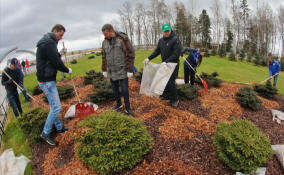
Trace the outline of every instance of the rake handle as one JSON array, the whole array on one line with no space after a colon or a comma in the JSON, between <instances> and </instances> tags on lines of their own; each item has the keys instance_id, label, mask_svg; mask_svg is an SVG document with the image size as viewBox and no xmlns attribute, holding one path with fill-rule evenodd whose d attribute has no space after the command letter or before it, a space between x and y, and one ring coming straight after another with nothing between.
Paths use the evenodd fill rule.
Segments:
<instances>
[{"instance_id":1,"label":"rake handle","mask_svg":"<svg viewBox=\"0 0 284 175\"><path fill-rule=\"evenodd\" d=\"M272 76L260 82L259 84L261 84L269 80L275 76L280 74L278 73L277 73Z\"/></svg>"},{"instance_id":2,"label":"rake handle","mask_svg":"<svg viewBox=\"0 0 284 175\"><path fill-rule=\"evenodd\" d=\"M74 90L75 90L75 93L79 102L80 104L81 102L81 101L76 88L74 81L72 77L72 74L70 74L70 76ZM70 67L69 64L68 59L65 53L64 52L64 56L68 67ZM63 41L63 48L65 51L65 46Z\"/></svg>"},{"instance_id":3,"label":"rake handle","mask_svg":"<svg viewBox=\"0 0 284 175\"><path fill-rule=\"evenodd\" d=\"M196 74L201 81L204 81L197 72L191 65L184 57L181 57L185 60L183 61L187 61L186 62Z\"/></svg>"},{"instance_id":4,"label":"rake handle","mask_svg":"<svg viewBox=\"0 0 284 175\"><path fill-rule=\"evenodd\" d=\"M3 70L4 74L10 79L11 79L14 84L22 91L24 91L24 89L15 81L13 79L5 70ZM27 92L25 93L32 99L39 104L39 105L44 106L43 103L41 103Z\"/></svg>"}]
</instances>

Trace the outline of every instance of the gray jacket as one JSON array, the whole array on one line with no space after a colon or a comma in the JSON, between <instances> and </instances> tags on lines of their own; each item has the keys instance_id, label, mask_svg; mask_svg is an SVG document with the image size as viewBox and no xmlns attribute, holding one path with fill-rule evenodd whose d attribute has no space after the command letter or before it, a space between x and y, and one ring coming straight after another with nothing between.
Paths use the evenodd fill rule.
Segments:
<instances>
[{"instance_id":1,"label":"gray jacket","mask_svg":"<svg viewBox=\"0 0 284 175\"><path fill-rule=\"evenodd\" d=\"M133 72L133 67L135 55L134 50L131 44L128 40L124 40L121 36L117 36L110 39L105 39L103 43L102 50L102 70L108 72L108 75L113 81L127 78L127 72Z\"/></svg>"}]
</instances>

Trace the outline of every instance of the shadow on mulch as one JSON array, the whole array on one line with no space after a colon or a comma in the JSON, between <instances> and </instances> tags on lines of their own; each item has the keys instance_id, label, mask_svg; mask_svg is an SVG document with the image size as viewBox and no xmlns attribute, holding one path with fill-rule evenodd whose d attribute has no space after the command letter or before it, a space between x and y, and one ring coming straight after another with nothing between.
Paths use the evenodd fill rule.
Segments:
<instances>
[{"instance_id":1,"label":"shadow on mulch","mask_svg":"<svg viewBox=\"0 0 284 175\"><path fill-rule=\"evenodd\" d=\"M203 108L201 103L200 100L196 99L192 99L194 100L188 100L180 101L179 105L178 105L177 109L187 111L199 117L205 118L209 120L211 120L210 117L208 117L210 113L210 109Z\"/></svg>"},{"instance_id":2,"label":"shadow on mulch","mask_svg":"<svg viewBox=\"0 0 284 175\"><path fill-rule=\"evenodd\" d=\"M71 142L65 145L59 149L57 159L55 163L55 167L59 168L64 165L66 165L71 162L72 158L74 157L75 153L73 149L74 145L74 140L71 141Z\"/></svg>"},{"instance_id":3,"label":"shadow on mulch","mask_svg":"<svg viewBox=\"0 0 284 175\"><path fill-rule=\"evenodd\" d=\"M41 139L41 140L36 143L33 143L30 145L31 149L32 158L31 160L32 168L35 174L38 175L43 174L43 170L42 165L45 159L45 155L52 146L51 146Z\"/></svg>"}]
</instances>

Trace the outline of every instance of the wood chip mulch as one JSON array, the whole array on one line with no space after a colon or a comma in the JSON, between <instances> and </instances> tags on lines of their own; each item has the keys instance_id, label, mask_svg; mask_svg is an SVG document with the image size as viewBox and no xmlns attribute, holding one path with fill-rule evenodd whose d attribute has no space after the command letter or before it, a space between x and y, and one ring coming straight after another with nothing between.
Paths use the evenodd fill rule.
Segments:
<instances>
[{"instance_id":1,"label":"wood chip mulch","mask_svg":"<svg viewBox=\"0 0 284 175\"><path fill-rule=\"evenodd\" d=\"M251 121L259 127L261 132L267 135L270 139L272 144L284 144L284 127L273 122L270 109L276 109L284 111L284 96L278 94L274 100L268 100L260 97L263 102L260 110L256 112L241 107L234 99L235 94L242 85L223 82L220 88L213 88L205 92L200 89L198 97L191 101L180 101L179 106L175 109L169 106L167 102L158 98L154 98L139 94L140 83L131 78L129 82L130 100L131 106L135 114L135 118L143 121L154 140L154 146L139 164L131 170L124 170L115 174L186 174L190 175L203 174L236 174L227 167L214 156L215 151L212 138L216 129L217 123L223 121L228 122L234 119L246 119ZM77 125L80 120L76 118L71 120L64 120L65 125L70 128L67 132L57 135L56 139L60 144L56 147L49 146L42 141L31 145L32 149L32 167L36 174L65 174L72 175L97 174L92 170L79 160L76 154L76 148L74 138L78 134ZM88 101L87 95L92 93L92 85L83 86L83 77L79 77L74 79L80 98L84 101ZM267 171L266 175L284 174L284 172L281 167L275 156L266 163ZM61 102L63 108L61 115L64 115L70 106L77 103L77 99L75 96ZM109 109L116 103L113 101L98 104L100 113ZM57 83L60 85L67 84L72 85L70 80ZM31 102L32 107L38 106L38 103ZM43 97L40 94L37 99Z\"/></svg>"}]
</instances>

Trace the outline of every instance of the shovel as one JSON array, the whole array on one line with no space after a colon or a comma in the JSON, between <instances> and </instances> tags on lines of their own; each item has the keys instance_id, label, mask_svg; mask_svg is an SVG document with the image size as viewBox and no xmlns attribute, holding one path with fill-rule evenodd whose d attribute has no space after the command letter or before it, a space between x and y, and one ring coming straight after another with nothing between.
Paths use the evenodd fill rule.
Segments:
<instances>
[{"instance_id":1,"label":"shovel","mask_svg":"<svg viewBox=\"0 0 284 175\"><path fill-rule=\"evenodd\" d=\"M75 117L78 117L83 119L84 118L92 114L96 113L96 112L93 107L88 104L84 102L81 102L80 98L77 91L74 81L72 77L72 73L70 76L73 86L76 95L79 103L76 104L75 109ZM65 58L66 61L68 66L69 66L68 60L66 54L64 54ZM63 48L65 51L65 46L63 41Z\"/></svg>"},{"instance_id":2,"label":"shovel","mask_svg":"<svg viewBox=\"0 0 284 175\"><path fill-rule=\"evenodd\" d=\"M208 85L207 84L200 76L197 72L197 71L194 70L194 69L188 61L183 57L182 57L191 68L196 74L201 81L203 85L205 91L209 90L208 89Z\"/></svg>"}]
</instances>

